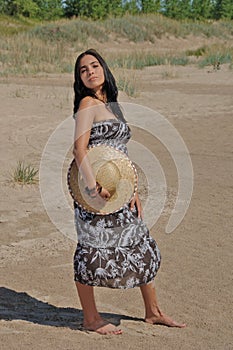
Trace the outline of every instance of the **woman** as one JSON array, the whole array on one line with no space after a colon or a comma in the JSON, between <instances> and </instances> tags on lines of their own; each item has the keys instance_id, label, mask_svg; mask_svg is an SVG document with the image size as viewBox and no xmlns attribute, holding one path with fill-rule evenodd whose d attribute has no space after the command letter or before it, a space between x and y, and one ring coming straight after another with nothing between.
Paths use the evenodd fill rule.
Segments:
<instances>
[{"instance_id":1,"label":"woman","mask_svg":"<svg viewBox=\"0 0 233 350\"><path fill-rule=\"evenodd\" d=\"M132 201L116 213L103 216L87 212L74 202L75 216L78 239L77 248L74 255L74 277L84 316L83 328L102 334L122 334L121 330L103 320L96 308L93 286L103 286L113 288L131 288L139 285L145 305L145 321L151 324L163 324L169 326L183 328L186 324L179 324L161 312L158 306L155 291L154 278L160 265L160 253L155 241L149 234L148 230L142 219L142 209L137 192ZM86 192L90 196L90 200L100 196L101 200L108 200L110 195L106 188L101 188L95 179L86 156L88 147L92 145L107 144L127 153L126 144L130 137L130 129L125 120L122 112L117 101L118 92L114 78L103 58L93 48L81 53L77 59L75 67L75 75L74 90L75 94L74 105L75 130L74 155L77 165L82 172L86 185ZM127 230L128 235L132 233L132 237L125 243L114 245L110 238L103 241L104 232L110 232L117 229L121 239Z\"/></svg>"}]
</instances>

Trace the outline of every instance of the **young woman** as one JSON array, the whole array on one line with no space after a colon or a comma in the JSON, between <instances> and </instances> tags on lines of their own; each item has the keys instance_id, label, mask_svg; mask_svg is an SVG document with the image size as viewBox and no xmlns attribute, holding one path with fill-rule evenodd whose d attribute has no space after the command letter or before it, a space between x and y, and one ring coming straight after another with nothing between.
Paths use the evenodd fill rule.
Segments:
<instances>
[{"instance_id":1,"label":"young woman","mask_svg":"<svg viewBox=\"0 0 233 350\"><path fill-rule=\"evenodd\" d=\"M154 279L160 265L160 251L142 219L142 209L137 192L132 201L117 212L107 215L100 215L87 212L76 203L74 203L75 211L75 218L78 237L78 242L74 257L74 277L84 316L83 324L84 328L102 334L121 334L122 331L103 319L97 310L94 297L94 286L103 286L111 288L131 288L139 285L145 305L145 321L151 324L161 324L173 327L183 328L186 324L181 324L174 321L160 310L156 299ZM127 153L126 144L130 138L132 132L126 122L117 100L118 92L114 78L103 58L93 48L81 53L77 59L75 67L75 75L74 90L75 94L74 105L75 130L74 153L77 166L82 169L82 174L85 180L88 195L92 198L99 196L105 201L111 196L108 190L99 186L96 181L89 164L84 160L89 146L101 144L107 144ZM118 230L119 239L117 244L114 244L110 234L111 230ZM127 232L128 240L122 239Z\"/></svg>"}]
</instances>

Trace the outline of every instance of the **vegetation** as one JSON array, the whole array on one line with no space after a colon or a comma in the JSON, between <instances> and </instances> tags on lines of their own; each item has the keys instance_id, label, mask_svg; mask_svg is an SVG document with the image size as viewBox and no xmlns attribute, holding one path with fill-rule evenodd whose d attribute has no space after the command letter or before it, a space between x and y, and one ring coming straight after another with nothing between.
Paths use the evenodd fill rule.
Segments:
<instances>
[{"instance_id":1,"label":"vegetation","mask_svg":"<svg viewBox=\"0 0 233 350\"><path fill-rule=\"evenodd\" d=\"M37 182L36 175L38 174L38 170L36 169L31 165L25 165L25 163L21 161L19 161L16 168L13 173L13 180L18 183L23 184L32 184L36 182Z\"/></svg>"},{"instance_id":2,"label":"vegetation","mask_svg":"<svg viewBox=\"0 0 233 350\"><path fill-rule=\"evenodd\" d=\"M175 65L186 65L189 61L188 57L181 55L167 55L163 54L157 55L153 52L136 51L132 53L123 54L119 54L115 57L108 56L108 61L112 68L116 68L137 69L141 69L148 66L152 66L168 64Z\"/></svg>"},{"instance_id":3,"label":"vegetation","mask_svg":"<svg viewBox=\"0 0 233 350\"><path fill-rule=\"evenodd\" d=\"M199 67L203 67L211 65L216 70L218 66L219 68L221 64L227 63L232 64L233 62L233 48L221 45L213 45L210 50L210 47L206 48L206 52L203 56L199 61Z\"/></svg>"},{"instance_id":4,"label":"vegetation","mask_svg":"<svg viewBox=\"0 0 233 350\"><path fill-rule=\"evenodd\" d=\"M42 22L23 17L16 18L4 16L0 17L0 76L24 74L35 74L39 72L48 73L69 73L73 71L74 62L77 53L91 46L98 48L98 43L119 43L135 43L133 51L129 50L123 51L106 51L105 56L112 69L141 69L146 66L159 65L185 65L191 63L197 63L201 67L217 63L229 63L232 68L233 52L232 45L227 44L233 39L233 22L220 20L216 22L198 21L194 22L190 20L180 21L167 18L161 15L146 14L134 15L107 18L98 22L83 18L63 19ZM160 38L176 37L188 38L189 35L210 38L217 37L221 45L210 44L190 50L184 50L160 51L154 43ZM120 84L133 95L131 82L119 77ZM142 47L141 43L149 43L144 46L145 51Z\"/></svg>"},{"instance_id":5,"label":"vegetation","mask_svg":"<svg viewBox=\"0 0 233 350\"><path fill-rule=\"evenodd\" d=\"M125 92L128 96L135 97L137 94L137 88L135 83L135 79L132 78L132 77L120 74L121 75L117 74L117 85L119 90Z\"/></svg>"},{"instance_id":6,"label":"vegetation","mask_svg":"<svg viewBox=\"0 0 233 350\"><path fill-rule=\"evenodd\" d=\"M28 18L33 18L46 20L50 20L62 17L64 14L63 4L62 0L0 0L0 13L6 15L17 17L18 16L22 16Z\"/></svg>"},{"instance_id":7,"label":"vegetation","mask_svg":"<svg viewBox=\"0 0 233 350\"><path fill-rule=\"evenodd\" d=\"M127 14L136 14L153 13L162 14L168 17L176 19L191 19L195 20L204 19L218 19L222 18L233 19L233 4L232 0L110 0L112 1L104 0L26 0L0 0L0 13L12 16L21 16L46 20L64 17L70 18L76 16L96 19L103 19L109 16L121 16Z\"/></svg>"}]
</instances>

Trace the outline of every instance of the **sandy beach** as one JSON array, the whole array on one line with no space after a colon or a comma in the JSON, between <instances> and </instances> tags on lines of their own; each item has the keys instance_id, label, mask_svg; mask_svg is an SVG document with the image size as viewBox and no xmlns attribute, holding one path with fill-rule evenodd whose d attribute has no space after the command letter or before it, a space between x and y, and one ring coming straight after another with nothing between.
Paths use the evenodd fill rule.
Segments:
<instances>
[{"instance_id":1,"label":"sandy beach","mask_svg":"<svg viewBox=\"0 0 233 350\"><path fill-rule=\"evenodd\" d=\"M72 115L73 85L73 74L26 77L0 77L1 113L1 167L0 171L1 215L1 231L0 344L1 350L29 350L50 349L54 350L101 349L220 350L229 350L233 348L232 279L233 258L232 253L232 227L233 153L232 149L233 95L233 71L223 64L216 72L212 67L199 69L195 64L183 67L152 67L134 72L136 80L140 82L137 96L129 97L120 92L120 101L136 103L157 111L167 118L182 137L189 151L194 171L194 184L191 202L183 221L171 234L165 234L165 228L174 204L177 187L177 175L173 164L163 148L144 137L141 131L135 130L133 138L138 140L151 150L160 161L167 179L168 195L163 213L151 230L151 235L156 239L162 254L162 264L156 279L157 294L162 310L177 320L188 323L186 329L179 329L148 325L143 320L143 304L139 289L123 291L100 288L95 290L98 308L106 318L123 329L124 334L120 336L102 336L82 330L82 313L73 279L72 260L76 242L63 235L54 225L47 214L41 199L39 183L22 186L11 181L11 173L21 159L39 169L42 152L50 135L61 122Z\"/></svg>"}]
</instances>

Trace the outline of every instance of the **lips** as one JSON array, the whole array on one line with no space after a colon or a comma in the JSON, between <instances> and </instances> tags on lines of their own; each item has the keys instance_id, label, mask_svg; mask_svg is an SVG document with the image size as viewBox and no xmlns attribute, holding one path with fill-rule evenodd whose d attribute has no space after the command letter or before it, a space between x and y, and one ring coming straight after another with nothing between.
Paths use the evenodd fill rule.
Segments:
<instances>
[{"instance_id":1,"label":"lips","mask_svg":"<svg viewBox=\"0 0 233 350\"><path fill-rule=\"evenodd\" d=\"M93 81L97 79L97 77L92 77L87 80L89 81Z\"/></svg>"}]
</instances>

